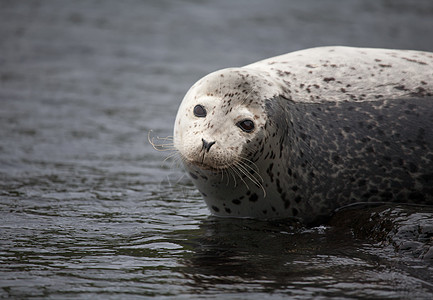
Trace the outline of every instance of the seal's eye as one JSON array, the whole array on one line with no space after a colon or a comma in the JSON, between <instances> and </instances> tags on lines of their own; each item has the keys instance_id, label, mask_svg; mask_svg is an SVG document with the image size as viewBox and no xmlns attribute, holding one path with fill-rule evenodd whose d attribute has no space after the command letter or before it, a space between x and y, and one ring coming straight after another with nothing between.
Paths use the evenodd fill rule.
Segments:
<instances>
[{"instance_id":1,"label":"seal's eye","mask_svg":"<svg viewBox=\"0 0 433 300\"><path fill-rule=\"evenodd\" d=\"M237 123L236 125L244 131L250 133L248 132L252 132L254 129L254 122L251 120L247 120L249 119L245 120L244 120Z\"/></svg>"},{"instance_id":2,"label":"seal's eye","mask_svg":"<svg viewBox=\"0 0 433 300\"><path fill-rule=\"evenodd\" d=\"M193 112L196 117L206 117L206 113L207 115L205 108L201 105L199 104L194 107Z\"/></svg>"}]
</instances>

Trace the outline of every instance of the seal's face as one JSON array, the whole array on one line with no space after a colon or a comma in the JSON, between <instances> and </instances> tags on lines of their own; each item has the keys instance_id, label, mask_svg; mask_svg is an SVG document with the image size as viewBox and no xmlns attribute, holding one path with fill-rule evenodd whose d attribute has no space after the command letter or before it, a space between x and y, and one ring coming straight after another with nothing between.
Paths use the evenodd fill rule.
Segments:
<instances>
[{"instance_id":1,"label":"seal's face","mask_svg":"<svg viewBox=\"0 0 433 300\"><path fill-rule=\"evenodd\" d=\"M192 165L204 170L221 171L235 168L239 169L239 165L248 161L257 146L257 141L263 139L266 120L266 115L261 101L254 101L253 93L254 87L249 83L242 79L242 73L236 72L218 72L206 77L193 86L184 99L179 109L176 120L174 132L174 144L186 165ZM235 82L237 89L232 89Z\"/></svg>"},{"instance_id":2,"label":"seal's face","mask_svg":"<svg viewBox=\"0 0 433 300\"><path fill-rule=\"evenodd\" d=\"M279 207L262 200L270 189L266 189L269 179L265 173L268 169L272 176L272 168L268 160L275 155L271 150L277 146L268 142L275 139L275 131L271 130L275 126L267 111L268 107L266 99L270 99L276 96L278 92L276 83L267 79L265 75L254 70L242 68L232 68L215 72L198 81L187 93L179 108L174 127L174 145L181 157L184 165L192 180L213 213L223 216L254 217L278 217ZM275 194L273 190L269 193L271 197Z\"/></svg>"}]
</instances>

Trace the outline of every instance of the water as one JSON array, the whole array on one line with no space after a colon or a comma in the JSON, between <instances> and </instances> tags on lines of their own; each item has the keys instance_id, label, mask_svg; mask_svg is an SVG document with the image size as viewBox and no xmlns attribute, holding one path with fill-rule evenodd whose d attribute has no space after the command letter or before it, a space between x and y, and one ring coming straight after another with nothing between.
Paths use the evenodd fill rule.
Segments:
<instances>
[{"instance_id":1,"label":"water","mask_svg":"<svg viewBox=\"0 0 433 300\"><path fill-rule=\"evenodd\" d=\"M114 1L10 1L0 2L0 298L137 299L151 297L184 299L233 299L326 298L427 299L433 296L432 210L395 207L367 211L364 219L357 213L337 217L333 226L300 229L297 224L211 218L202 198L176 163L164 160L169 154L155 151L147 141L148 133L163 137L171 134L177 108L186 91L199 78L216 69L247 64L266 57L313 46L341 45L407 48L433 51L433 3L429 1L302 1ZM358 218L363 226L343 223Z\"/></svg>"}]
</instances>

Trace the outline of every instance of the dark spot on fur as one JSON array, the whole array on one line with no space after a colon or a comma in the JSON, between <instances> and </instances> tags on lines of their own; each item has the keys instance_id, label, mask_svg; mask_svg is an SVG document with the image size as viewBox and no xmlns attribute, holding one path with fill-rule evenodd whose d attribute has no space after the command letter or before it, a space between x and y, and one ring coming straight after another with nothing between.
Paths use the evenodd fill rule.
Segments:
<instances>
[{"instance_id":1,"label":"dark spot on fur","mask_svg":"<svg viewBox=\"0 0 433 300\"><path fill-rule=\"evenodd\" d=\"M322 80L328 83L331 81L335 81L335 78L331 77L326 77Z\"/></svg>"},{"instance_id":2,"label":"dark spot on fur","mask_svg":"<svg viewBox=\"0 0 433 300\"><path fill-rule=\"evenodd\" d=\"M408 58L404 57L401 59L408 60L406 61L417 63L421 65L427 65L427 63L413 59Z\"/></svg>"},{"instance_id":3,"label":"dark spot on fur","mask_svg":"<svg viewBox=\"0 0 433 300\"><path fill-rule=\"evenodd\" d=\"M411 95L414 96L422 97L426 96L430 96L431 94L432 93L428 93L423 87L417 87L416 91L415 92L411 92Z\"/></svg>"},{"instance_id":4,"label":"dark spot on fur","mask_svg":"<svg viewBox=\"0 0 433 300\"><path fill-rule=\"evenodd\" d=\"M212 208L215 212L219 212L220 210L218 207L214 206L212 206Z\"/></svg>"},{"instance_id":5,"label":"dark spot on fur","mask_svg":"<svg viewBox=\"0 0 433 300\"><path fill-rule=\"evenodd\" d=\"M249 201L252 202L256 202L258 199L258 195L255 193L254 193L249 197Z\"/></svg>"},{"instance_id":6,"label":"dark spot on fur","mask_svg":"<svg viewBox=\"0 0 433 300\"><path fill-rule=\"evenodd\" d=\"M417 164L416 166L415 164L411 162L407 165L409 166L409 171L413 173L417 172L418 170Z\"/></svg>"},{"instance_id":7,"label":"dark spot on fur","mask_svg":"<svg viewBox=\"0 0 433 300\"><path fill-rule=\"evenodd\" d=\"M194 179L198 179L198 175L197 177L194 173L190 172L189 171L189 175Z\"/></svg>"},{"instance_id":8,"label":"dark spot on fur","mask_svg":"<svg viewBox=\"0 0 433 300\"><path fill-rule=\"evenodd\" d=\"M338 154L335 154L332 158L333 161L336 165L340 160L340 158Z\"/></svg>"},{"instance_id":9,"label":"dark spot on fur","mask_svg":"<svg viewBox=\"0 0 433 300\"><path fill-rule=\"evenodd\" d=\"M240 205L241 204L241 200L237 199L234 199L233 198L232 203L236 205Z\"/></svg>"},{"instance_id":10,"label":"dark spot on fur","mask_svg":"<svg viewBox=\"0 0 433 300\"><path fill-rule=\"evenodd\" d=\"M405 91L408 91L408 89L406 89L404 85L397 85L399 86L395 86L394 89Z\"/></svg>"},{"instance_id":11,"label":"dark spot on fur","mask_svg":"<svg viewBox=\"0 0 433 300\"><path fill-rule=\"evenodd\" d=\"M360 179L358 182L358 186L361 187L366 185L367 181L364 179Z\"/></svg>"},{"instance_id":12,"label":"dark spot on fur","mask_svg":"<svg viewBox=\"0 0 433 300\"><path fill-rule=\"evenodd\" d=\"M277 191L280 195L281 194L283 190L282 190L279 179L278 178L276 179Z\"/></svg>"},{"instance_id":13,"label":"dark spot on fur","mask_svg":"<svg viewBox=\"0 0 433 300\"><path fill-rule=\"evenodd\" d=\"M307 137L305 133L300 133L300 135L301 139L305 141L305 140Z\"/></svg>"}]
</instances>

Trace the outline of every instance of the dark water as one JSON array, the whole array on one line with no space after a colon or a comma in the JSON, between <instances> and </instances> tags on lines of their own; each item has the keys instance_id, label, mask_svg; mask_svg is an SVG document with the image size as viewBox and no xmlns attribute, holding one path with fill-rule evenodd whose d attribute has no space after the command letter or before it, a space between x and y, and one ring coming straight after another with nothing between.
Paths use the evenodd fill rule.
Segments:
<instances>
[{"instance_id":1,"label":"dark water","mask_svg":"<svg viewBox=\"0 0 433 300\"><path fill-rule=\"evenodd\" d=\"M331 226L306 229L295 224L211 218L202 199L179 167L166 158L168 153L154 151L146 139L150 129L155 136L170 136L178 105L189 87L203 75L220 68L247 64L266 57L313 46L344 45L417 49L433 51L433 1L376 0L354 1L246 1L27 1L1 0L0 5L0 298L105 299L157 297L161 298L274 299L291 297L302 299L320 298L427 299L433 297L433 213L432 209L395 207L367 211L364 218L358 214L342 214Z\"/></svg>"}]
</instances>

